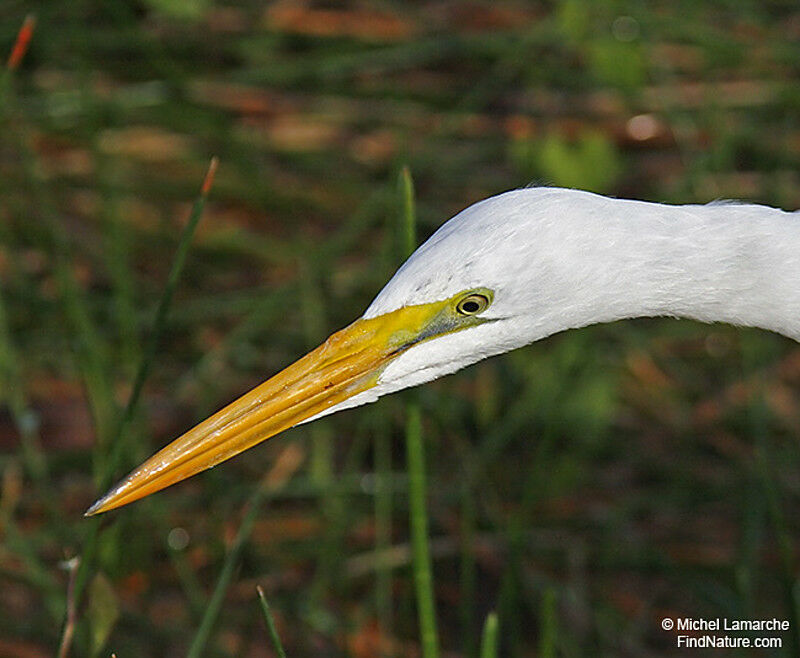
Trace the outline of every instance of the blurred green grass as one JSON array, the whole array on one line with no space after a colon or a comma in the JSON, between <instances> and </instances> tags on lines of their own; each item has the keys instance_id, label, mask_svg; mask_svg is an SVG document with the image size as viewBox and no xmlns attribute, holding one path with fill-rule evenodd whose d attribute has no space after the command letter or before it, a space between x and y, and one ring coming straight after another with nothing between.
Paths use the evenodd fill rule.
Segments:
<instances>
[{"instance_id":1,"label":"blurred green grass","mask_svg":"<svg viewBox=\"0 0 800 658\"><path fill-rule=\"evenodd\" d=\"M392 398L294 430L232 462L101 520L94 558L84 555L93 526L81 514L95 497L187 216L211 154L222 160L215 186L193 243L117 474L358 316L398 265L397 172L407 163L415 177L421 239L469 202L536 181L668 202L737 198L800 208L800 97L797 79L799 12L794 2L501 2L341 5L192 2L36 3L11 0L0 7L0 42L8 52L25 15L35 11L38 29L0 109L0 475L0 655L52 655L61 640L68 588L61 561L79 554L92 584L77 614L73 655L184 655L195 638L214 588L227 577L219 614L204 643L205 655L272 655L254 586L262 586L288 655L414 655L420 650L410 560L402 398ZM796 580L800 356L794 342L762 332L660 319L619 323L566 333L421 388L418 394L426 443L429 520L441 644L450 654L478 656L486 615L497 610L501 655L679 655L659 623L662 616L788 617ZM308 458L279 488L257 488L290 447ZM248 517L245 503L260 491L266 505Z\"/></svg>"}]
</instances>

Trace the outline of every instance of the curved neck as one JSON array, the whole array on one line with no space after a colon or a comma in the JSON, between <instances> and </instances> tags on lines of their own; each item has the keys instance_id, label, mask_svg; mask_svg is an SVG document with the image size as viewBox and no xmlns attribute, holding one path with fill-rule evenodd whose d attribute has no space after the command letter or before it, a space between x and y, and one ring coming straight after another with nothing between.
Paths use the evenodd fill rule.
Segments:
<instances>
[{"instance_id":1,"label":"curved neck","mask_svg":"<svg viewBox=\"0 0 800 658\"><path fill-rule=\"evenodd\" d=\"M608 254L609 262L618 261L620 268L615 300L608 300L623 317L668 315L691 318L707 322L721 321L739 325L760 327L800 340L800 214L786 212L762 206L720 203L703 206L666 206L636 202L638 216L626 218L627 236L602 241L613 253ZM624 309L626 299L633 303Z\"/></svg>"}]
</instances>

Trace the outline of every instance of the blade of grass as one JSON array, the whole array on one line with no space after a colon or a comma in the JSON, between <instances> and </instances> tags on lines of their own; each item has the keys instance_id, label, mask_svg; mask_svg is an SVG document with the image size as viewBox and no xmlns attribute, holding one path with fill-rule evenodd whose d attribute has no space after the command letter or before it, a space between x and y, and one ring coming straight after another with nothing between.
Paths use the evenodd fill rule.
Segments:
<instances>
[{"instance_id":1,"label":"blade of grass","mask_svg":"<svg viewBox=\"0 0 800 658\"><path fill-rule=\"evenodd\" d=\"M434 597L430 549L428 543L428 522L426 508L426 490L424 453L419 404L412 403L407 406L406 431L406 441L409 476L409 499L412 547L412 565L415 585L423 658L439 658L439 646Z\"/></svg>"},{"instance_id":2,"label":"blade of grass","mask_svg":"<svg viewBox=\"0 0 800 658\"><path fill-rule=\"evenodd\" d=\"M406 428L406 443L409 477L409 502L412 549L413 553L412 564L415 587L423 658L439 658L439 643L434 598L430 549L428 543L428 521L426 507L425 461L420 409L417 400L411 400L407 405ZM413 182L407 166L400 174L401 216L401 244L405 256L410 255L416 244L416 225Z\"/></svg>"},{"instance_id":3,"label":"blade of grass","mask_svg":"<svg viewBox=\"0 0 800 658\"><path fill-rule=\"evenodd\" d=\"M205 609L205 613L187 653L187 658L198 658L206 648L239 559L241 552L253 529L256 518L267 495L282 487L300 466L305 456L298 444L289 444L279 456L274 466L260 482L248 501L242 522L224 562L212 594Z\"/></svg>"},{"instance_id":4,"label":"blade of grass","mask_svg":"<svg viewBox=\"0 0 800 658\"><path fill-rule=\"evenodd\" d=\"M462 636L462 651L465 656L475 656L476 643L474 630L476 582L476 564L474 552L476 513L474 500L469 482L470 478L466 477L461 482L460 491L461 507L460 530L460 547L459 582L461 590L461 595L459 603L459 612Z\"/></svg>"},{"instance_id":5,"label":"blade of grass","mask_svg":"<svg viewBox=\"0 0 800 658\"><path fill-rule=\"evenodd\" d=\"M763 549L763 543L766 526L768 522L766 509L762 495L762 485L760 480L751 470L746 477L745 487L741 497L741 537L735 570L737 590L743 611L743 616L755 617L756 611L756 585L758 581L760 562L759 558Z\"/></svg>"},{"instance_id":6,"label":"blade of grass","mask_svg":"<svg viewBox=\"0 0 800 658\"><path fill-rule=\"evenodd\" d=\"M481 658L495 658L498 654L498 618L496 612L490 612L486 619L483 630L481 645Z\"/></svg>"},{"instance_id":7,"label":"blade of grass","mask_svg":"<svg viewBox=\"0 0 800 658\"><path fill-rule=\"evenodd\" d=\"M257 591L261 608L270 637L274 649L279 658L286 658L286 653L284 649L275 625L274 619L269 605L263 590L260 586L256 586Z\"/></svg>"},{"instance_id":8,"label":"blade of grass","mask_svg":"<svg viewBox=\"0 0 800 658\"><path fill-rule=\"evenodd\" d=\"M407 259L413 252L416 248L417 244L416 223L416 213L413 180L409 169L406 165L401 172L399 182L399 190L402 213L401 212L400 231L400 251L403 260Z\"/></svg>"},{"instance_id":9,"label":"blade of grass","mask_svg":"<svg viewBox=\"0 0 800 658\"><path fill-rule=\"evenodd\" d=\"M522 607L521 603L520 584L523 580L522 570L519 556L522 550L519 546L523 540L521 532L515 532L514 526L507 530L509 546L509 554L508 563L503 574L498 595L498 611L503 617L506 630L504 637L504 644L507 655L517 657L522 655L522 644L521 629L525 621L522 617L521 612Z\"/></svg>"},{"instance_id":10,"label":"blade of grass","mask_svg":"<svg viewBox=\"0 0 800 658\"><path fill-rule=\"evenodd\" d=\"M17 69L28 49L35 25L35 15L29 13L25 18L21 27L14 45L8 58L6 67L8 71L13 71Z\"/></svg>"},{"instance_id":11,"label":"blade of grass","mask_svg":"<svg viewBox=\"0 0 800 658\"><path fill-rule=\"evenodd\" d=\"M556 620L556 590L552 587L548 587L544 592L542 599L541 610L542 620L538 655L542 658L555 658L556 654L557 623Z\"/></svg>"},{"instance_id":12,"label":"blade of grass","mask_svg":"<svg viewBox=\"0 0 800 658\"><path fill-rule=\"evenodd\" d=\"M166 320L179 279L184 266L195 230L201 218L214 178L219 160L214 156L211 160L199 194L195 200L186 225L183 230L164 290L157 307L151 333L145 345L142 358L135 378L129 398L117 428L114 447L101 482L101 490L108 488L121 461L126 441L125 433L134 416L144 384L148 377L157 352L158 342L166 324Z\"/></svg>"},{"instance_id":13,"label":"blade of grass","mask_svg":"<svg viewBox=\"0 0 800 658\"><path fill-rule=\"evenodd\" d=\"M8 89L11 84L12 76L19 66L27 51L32 37L36 22L34 14L28 14L23 21L7 60L5 70L0 78L0 109L2 109L5 102Z\"/></svg>"},{"instance_id":14,"label":"blade of grass","mask_svg":"<svg viewBox=\"0 0 800 658\"><path fill-rule=\"evenodd\" d=\"M791 623L789 638L788 655L800 654L800 602L797 597L798 581L795 575L795 557L793 543L786 524L781 503L780 483L775 467L768 432L767 408L764 393L766 386L763 380L763 372L757 372L756 380L758 384L749 409L749 424L755 440L755 463L757 476L760 481L766 503L767 516L778 548L779 568L784 601ZM769 339L759 336L743 340L743 358L745 370L752 373L756 368L757 353L764 340L769 350Z\"/></svg>"},{"instance_id":15,"label":"blade of grass","mask_svg":"<svg viewBox=\"0 0 800 658\"><path fill-rule=\"evenodd\" d=\"M476 451L468 443L459 461L463 464L464 476L461 481L459 491L461 509L460 532L461 553L459 566L461 594L459 608L462 631L462 650L465 656L475 656L477 651L477 640L475 632L477 575L474 544L477 522L477 514L475 498ZM476 391L474 401L474 423L478 436L486 436L495 424L497 412L497 395L498 385L492 367L482 364L479 368L476 380ZM464 427L463 434L468 435L469 431Z\"/></svg>"},{"instance_id":16,"label":"blade of grass","mask_svg":"<svg viewBox=\"0 0 800 658\"><path fill-rule=\"evenodd\" d=\"M63 567L68 573L67 606L66 619L62 634L58 652L58 658L67 658L71 647L77 621L78 611L76 593L76 579L80 561L79 557L75 557L63 563Z\"/></svg>"},{"instance_id":17,"label":"blade of grass","mask_svg":"<svg viewBox=\"0 0 800 658\"><path fill-rule=\"evenodd\" d=\"M101 491L108 487L124 453L125 436L126 430L135 413L143 386L146 380L155 357L158 341L165 326L167 316L177 284L191 244L191 240L201 216L212 185L218 162L215 156L211 161L198 196L195 200L187 223L182 232L164 291L158 304L152 330L140 362L132 390L125 409L116 427L113 449L100 482ZM99 536L100 518L91 518L89 522L89 528L84 543L80 568L76 581L76 600L79 601L93 564Z\"/></svg>"},{"instance_id":18,"label":"blade of grass","mask_svg":"<svg viewBox=\"0 0 800 658\"><path fill-rule=\"evenodd\" d=\"M119 175L112 159L104 156L100 149L96 149L94 155L101 164L100 184L104 200L102 213L106 231L104 250L107 254L106 263L110 276L113 295L113 315L117 328L121 363L126 377L132 379L135 374L141 355L137 332L136 310L134 300L134 274L131 267L130 256L132 233L128 224L123 219L120 212L119 183Z\"/></svg>"},{"instance_id":19,"label":"blade of grass","mask_svg":"<svg viewBox=\"0 0 800 658\"><path fill-rule=\"evenodd\" d=\"M384 416L377 416L374 438L374 459L376 475L376 482L374 508L375 516L375 549L378 554L383 554L390 549L392 532L392 448L389 427ZM375 598L378 622L382 633L389 636L392 631L392 576L390 566L384 563L378 563L376 571L376 594Z\"/></svg>"},{"instance_id":20,"label":"blade of grass","mask_svg":"<svg viewBox=\"0 0 800 658\"><path fill-rule=\"evenodd\" d=\"M796 578L794 547L785 520L782 508L779 487L776 480L773 460L767 438L760 431L757 435L757 442L755 456L759 475L766 500L767 513L778 547L784 600L792 622L791 626L789 655L797 655L800 649L800 602L797 595L799 582Z\"/></svg>"},{"instance_id":21,"label":"blade of grass","mask_svg":"<svg viewBox=\"0 0 800 658\"><path fill-rule=\"evenodd\" d=\"M252 531L257 516L259 512L266 493L266 486L259 485L249 499L243 519L233 543L226 557L211 596L205 608L205 612L187 653L187 658L197 658L203 654L210 637L235 570L241 552Z\"/></svg>"},{"instance_id":22,"label":"blade of grass","mask_svg":"<svg viewBox=\"0 0 800 658\"><path fill-rule=\"evenodd\" d=\"M374 417L373 440L375 483L374 515L375 523L375 554L386 555L390 551L392 538L393 496L392 498L392 440L391 425L386 414L379 414ZM375 565L375 601L378 624L381 632L384 636L391 637L393 630L392 569L386 561L379 560ZM399 250L397 240L387 239L377 253L380 271L388 278L396 265L398 252L403 259L413 247L415 240L412 235ZM393 236L401 230L393 213L387 213L389 218L388 235ZM391 193L392 205L397 201L397 190L387 190L387 195ZM389 644L382 643L382 651Z\"/></svg>"}]
</instances>

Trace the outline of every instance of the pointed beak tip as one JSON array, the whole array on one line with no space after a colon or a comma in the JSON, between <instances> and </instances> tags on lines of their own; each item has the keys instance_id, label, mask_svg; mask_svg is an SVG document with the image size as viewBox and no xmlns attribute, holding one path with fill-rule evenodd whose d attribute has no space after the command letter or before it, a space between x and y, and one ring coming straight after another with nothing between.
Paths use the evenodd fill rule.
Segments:
<instances>
[{"instance_id":1,"label":"pointed beak tip","mask_svg":"<svg viewBox=\"0 0 800 658\"><path fill-rule=\"evenodd\" d=\"M104 511L104 506L106 497L104 496L99 499L95 502L84 512L83 516L86 518L98 515Z\"/></svg>"}]
</instances>

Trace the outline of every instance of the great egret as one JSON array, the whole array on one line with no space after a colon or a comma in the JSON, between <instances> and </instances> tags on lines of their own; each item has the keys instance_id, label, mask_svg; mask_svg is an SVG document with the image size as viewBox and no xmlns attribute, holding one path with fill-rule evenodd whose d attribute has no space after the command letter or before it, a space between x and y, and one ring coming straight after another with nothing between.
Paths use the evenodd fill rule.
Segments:
<instances>
[{"instance_id":1,"label":"great egret","mask_svg":"<svg viewBox=\"0 0 800 658\"><path fill-rule=\"evenodd\" d=\"M800 341L800 215L764 206L726 202L680 206L610 198L582 191L553 188L530 188L504 193L472 205L448 221L406 261L358 320L333 335L319 347L169 444L122 480L86 512L91 515L122 506L215 465L288 428L343 409L371 402L383 395L441 377L480 360L513 349L567 329L637 316L673 316L766 328Z\"/></svg>"}]
</instances>

